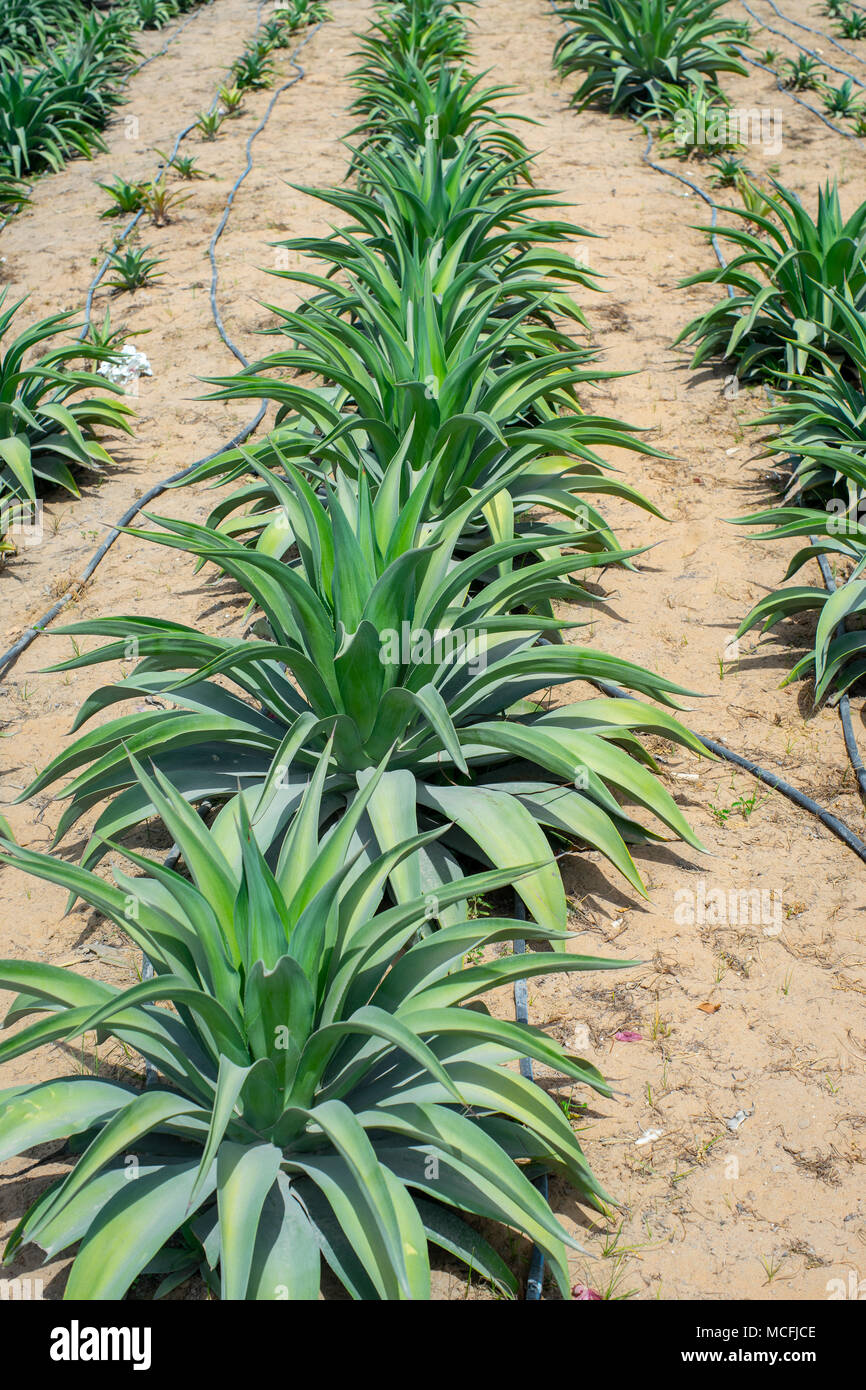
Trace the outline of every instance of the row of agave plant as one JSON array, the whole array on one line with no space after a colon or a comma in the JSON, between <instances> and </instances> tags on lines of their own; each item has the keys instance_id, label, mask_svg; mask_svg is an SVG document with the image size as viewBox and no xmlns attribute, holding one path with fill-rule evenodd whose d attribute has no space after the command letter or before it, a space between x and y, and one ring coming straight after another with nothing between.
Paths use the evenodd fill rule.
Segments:
<instances>
[{"instance_id":1,"label":"row of agave plant","mask_svg":"<svg viewBox=\"0 0 866 1390\"><path fill-rule=\"evenodd\" d=\"M49 316L15 332L24 300L6 305L6 289L0 292L0 562L40 533L33 516L40 497L57 489L78 497L81 474L98 478L114 461L99 437L104 431L132 433L133 409L120 399L124 390L96 370L100 364L113 362L127 333L112 327L109 314L102 325L91 323L86 334L75 311ZM237 92L271 81L270 53L295 41L294 36L327 15L319 0L283 0L232 65L229 76ZM181 200L166 184L165 172L151 185L99 185L112 192L128 190L140 196L124 210L134 211L151 199L152 220L167 219L166 207ZM129 32L131 20L125 9L115 9L104 19L89 11L86 23L100 38ZM45 41L52 25L72 16L48 6L35 12L45 26ZM111 259L119 279L107 282L117 288L127 284L122 256ZM0 8L0 35L15 36L10 13ZM140 263L143 253L133 251L133 265Z\"/></svg>"},{"instance_id":2,"label":"row of agave plant","mask_svg":"<svg viewBox=\"0 0 866 1390\"><path fill-rule=\"evenodd\" d=\"M79 0L4 0L0 8L0 205L7 211L28 201L28 178L60 169L67 160L79 154L88 158L106 147L101 132L123 100L123 80L141 54L135 39L136 31L150 23L149 0L129 0L104 14ZM199 0L170 0L173 14L192 8ZM166 0L152 0L161 6Z\"/></svg>"},{"instance_id":3,"label":"row of agave plant","mask_svg":"<svg viewBox=\"0 0 866 1390\"><path fill-rule=\"evenodd\" d=\"M467 24L453 0L383 3L361 46L350 186L314 192L346 220L330 237L285 243L323 267L287 275L310 294L297 310L274 310L280 350L218 386L219 397L269 397L279 406L274 432L254 449L230 454L198 475L239 484L202 525L151 516L154 529L131 534L209 565L250 599L246 636L215 635L166 619L119 616L67 626L68 635L111 640L54 668L67 670L136 657L135 669L87 698L76 725L132 699L138 710L98 724L45 769L25 796L74 771L58 838L105 800L80 866L3 841L0 860L65 888L115 921L147 955L155 975L123 990L41 962L0 961L0 987L20 991L5 1023L25 1025L0 1043L0 1062L93 1031L150 1061L157 1080L141 1090L134 1072L60 1079L0 1092L0 1158L60 1139L76 1164L37 1198L8 1243L7 1260L30 1241L52 1256L80 1242L65 1291L68 1298L121 1298L141 1274L161 1275L161 1293L198 1271L213 1291L228 1299L317 1298L327 1271L358 1299L429 1298L431 1245L462 1261L507 1297L519 1289L513 1269L477 1228L479 1219L521 1232L543 1251L562 1297L569 1297L568 1235L530 1179L541 1167L569 1182L581 1200L602 1209L607 1199L557 1101L512 1066L527 1056L575 1084L611 1094L598 1070L536 1029L491 1013L481 996L526 975L610 969L624 963L577 954L557 855L589 845L644 892L630 849L672 833L697 844L640 737L642 731L702 750L669 712L639 699L550 697L575 681L608 678L671 707L678 688L638 666L566 640L591 597L579 577L592 566L630 567L596 506L606 493L643 501L610 473L596 450L612 444L652 453L623 423L581 411L578 388L603 374L556 323L582 319L568 291L592 280L561 245L580 232L531 179L531 158L493 90L466 72ZM158 816L179 852L163 865L122 844L120 836ZM510 887L529 916L478 915L473 900ZM93 869L108 850L128 862L108 880ZM509 949L520 938L554 945L529 956Z\"/></svg>"},{"instance_id":4,"label":"row of agave plant","mask_svg":"<svg viewBox=\"0 0 866 1390\"><path fill-rule=\"evenodd\" d=\"M719 357L733 366L739 381L771 381L781 395L755 424L770 427L766 455L781 455L784 483L782 503L737 521L765 526L763 540L807 536L808 544L791 558L786 581L820 555L834 555L838 582L833 592L822 585L786 585L763 598L743 620L738 636L761 624L765 631L791 615L817 614L814 642L793 667L787 680L812 677L816 701L838 697L866 673L866 639L860 620L866 606L866 444L866 202L845 220L835 186L819 190L817 216L813 219L794 193L775 182L767 193L754 186L732 158L719 161L723 181L738 185L746 207L731 210L741 225L711 229L736 252L726 267L701 272L684 282L723 285L727 296L687 326L677 341L694 345L693 366ZM562 75L582 74L573 104L596 102L640 118L691 113L695 120L680 123L681 130L710 130L713 114L728 107L718 85L719 72L746 72L736 48L746 39L739 25L721 12L718 0L593 0L559 10L567 26L555 49L555 64ZM683 141L684 153L719 150L718 142L701 147Z\"/></svg>"},{"instance_id":5,"label":"row of agave plant","mask_svg":"<svg viewBox=\"0 0 866 1390\"><path fill-rule=\"evenodd\" d=\"M814 682L814 701L836 700L866 674L866 636L861 619L866 612L866 370L866 202L845 219L835 185L821 188L814 219L792 191L777 184L751 208L740 211L741 225L716 230L736 251L726 268L702 272L686 282L724 285L727 297L690 323L679 338L695 345L694 365L718 356L732 364L740 380L771 382L771 407L754 424L769 428L763 453L776 457L783 480L779 503L737 520L738 524L763 526L759 539L806 538L807 544L792 556L783 585L760 600L742 622L738 636L760 625L765 632L791 616L813 614L817 620L808 648L794 664L784 683L807 677ZM819 555L833 557L834 585L786 583Z\"/></svg>"},{"instance_id":6,"label":"row of agave plant","mask_svg":"<svg viewBox=\"0 0 866 1390\"><path fill-rule=\"evenodd\" d=\"M0 209L7 212L28 202L29 178L58 170L75 155L89 158L106 147L102 132L124 99L124 84L140 55L135 35L142 28L159 28L204 0L125 0L104 14L82 0L2 0L0 7ZM320 0L280 0L270 21L259 29L254 48L240 59L239 78L245 75L244 63L251 65L247 86L267 85L268 53L290 33L318 19L326 9Z\"/></svg>"}]
</instances>

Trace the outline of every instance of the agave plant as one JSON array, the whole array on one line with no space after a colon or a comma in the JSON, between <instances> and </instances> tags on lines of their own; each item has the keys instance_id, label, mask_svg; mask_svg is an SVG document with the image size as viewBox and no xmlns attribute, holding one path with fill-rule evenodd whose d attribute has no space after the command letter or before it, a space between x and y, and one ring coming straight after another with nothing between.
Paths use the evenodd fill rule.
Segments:
<instances>
[{"instance_id":1,"label":"agave plant","mask_svg":"<svg viewBox=\"0 0 866 1390\"><path fill-rule=\"evenodd\" d=\"M839 23L839 31L842 36L851 39L860 39L866 37L866 14L861 10L852 10L838 15Z\"/></svg>"},{"instance_id":2,"label":"agave plant","mask_svg":"<svg viewBox=\"0 0 866 1390\"><path fill-rule=\"evenodd\" d=\"M176 0L130 0L132 10L140 27L146 29L161 29L180 12Z\"/></svg>"},{"instance_id":3,"label":"agave plant","mask_svg":"<svg viewBox=\"0 0 866 1390\"><path fill-rule=\"evenodd\" d=\"M139 51L132 39L128 15L122 9L104 17L91 12L67 40L51 49L44 70L56 86L63 89L95 125L102 126L122 99L118 81L122 72L135 60Z\"/></svg>"},{"instance_id":4,"label":"agave plant","mask_svg":"<svg viewBox=\"0 0 866 1390\"><path fill-rule=\"evenodd\" d=\"M360 486L356 497L332 494L325 508L298 472L284 497L300 559L294 566L194 525L161 519L164 531L131 533L208 561L241 583L259 610L255 641L209 636L166 620L109 618L62 629L120 639L57 666L64 670L111 660L133 647L141 662L127 678L98 690L81 708L76 727L111 705L146 694L164 707L111 720L73 743L35 779L26 796L89 763L64 790L70 801L57 830L60 838L97 801L114 798L98 818L83 863L94 863L104 852L103 840L155 814L131 775L130 754L153 760L191 801L225 802L224 816L237 817L242 799L267 793L269 812L255 824L265 850L282 838L315 767L327 758L327 812L335 814L390 749L391 761L371 814L371 830L384 853L397 830L448 826L435 853L422 852L391 881L399 901L457 875L464 855L502 868L532 857L544 863L518 887L536 922L562 927L566 901L546 832L599 848L640 892L644 889L624 840L644 841L648 834L613 798L612 785L692 844L698 843L674 802L641 762L655 766L632 732L649 729L699 751L699 743L669 715L633 700L588 700L549 710L532 693L579 679L610 679L669 704L681 688L638 667L588 648L546 643L574 624L525 610L547 610L554 596L582 604L587 594L566 575L591 563L535 536L497 543L462 561L454 553L472 499L417 544L421 486L404 509ZM553 559L528 561L528 553L549 548Z\"/></svg>"},{"instance_id":5,"label":"agave plant","mask_svg":"<svg viewBox=\"0 0 866 1390\"><path fill-rule=\"evenodd\" d=\"M716 284L730 288L734 293L690 322L675 341L695 344L693 366L715 356L736 360L740 378L770 370L787 378L807 370L811 347L829 351L840 342L844 325L833 290L859 310L866 302L866 201L846 220L842 217L837 188L828 184L819 191L817 216L814 222L795 194L774 181L772 200L764 200L766 211L730 209L756 229L717 227L714 233L740 249L726 267L701 272L681 282L685 285Z\"/></svg>"},{"instance_id":6,"label":"agave plant","mask_svg":"<svg viewBox=\"0 0 866 1390\"><path fill-rule=\"evenodd\" d=\"M85 336L82 341L86 344L92 344L99 350L96 356L89 360L95 363L107 360L102 354L109 353L113 355L119 352L129 337L131 330L124 326L112 327L110 310L107 308L101 325L91 319Z\"/></svg>"},{"instance_id":7,"label":"agave plant","mask_svg":"<svg viewBox=\"0 0 866 1390\"><path fill-rule=\"evenodd\" d=\"M34 501L40 485L57 485L76 495L79 491L71 467L97 471L113 460L93 435L97 425L131 433L131 407L102 393L122 394L121 390L93 372L70 367L77 358L112 360L113 351L75 342L52 347L34 360L27 360L32 351L64 329L71 329L72 312L44 318L8 342L22 300L5 307L6 289L0 292L0 344L4 345L0 362L0 495Z\"/></svg>"},{"instance_id":8,"label":"agave plant","mask_svg":"<svg viewBox=\"0 0 866 1390\"><path fill-rule=\"evenodd\" d=\"M194 127L199 131L203 139L210 140L215 139L226 117L224 113L218 108L198 113Z\"/></svg>"},{"instance_id":9,"label":"agave plant","mask_svg":"<svg viewBox=\"0 0 866 1390\"><path fill-rule=\"evenodd\" d=\"M736 520L737 524L766 526L756 539L809 538L809 544L793 556L785 577L786 581L817 556L833 554L847 579L832 595L822 586L788 586L772 591L754 607L741 626L742 633L760 624L766 631L793 614L818 613L818 623L812 647L795 664L786 682L804 677L814 678L816 704L829 694L837 698L866 673L866 634L845 624L866 612L866 590L860 577L866 565L866 335L865 319L834 294L834 308L845 326L838 345L858 369L856 385L829 354L813 350L817 371L793 378L787 390L755 424L772 427L765 452L786 454L791 469L782 504Z\"/></svg>"},{"instance_id":10,"label":"agave plant","mask_svg":"<svg viewBox=\"0 0 866 1390\"><path fill-rule=\"evenodd\" d=\"M281 0L270 23L279 24L291 32L310 25L327 21L331 16L324 0Z\"/></svg>"},{"instance_id":11,"label":"agave plant","mask_svg":"<svg viewBox=\"0 0 866 1390\"><path fill-rule=\"evenodd\" d=\"M715 152L737 150L741 144L738 125L730 116L729 102L717 92L708 89L704 81L700 81L685 88L667 82L660 85L654 113L661 116L665 123L663 144L669 147L671 140L684 157L705 157Z\"/></svg>"},{"instance_id":12,"label":"agave plant","mask_svg":"<svg viewBox=\"0 0 866 1390\"><path fill-rule=\"evenodd\" d=\"M63 48L65 52L82 51L111 60L116 75L140 56L140 50L134 37L129 13L124 7L106 12L92 9L82 15Z\"/></svg>"},{"instance_id":13,"label":"agave plant","mask_svg":"<svg viewBox=\"0 0 866 1390\"><path fill-rule=\"evenodd\" d=\"M174 221L179 208L187 202L192 195L181 193L177 188L169 188L165 171L161 175L143 186L142 205L155 226L164 226Z\"/></svg>"},{"instance_id":14,"label":"agave plant","mask_svg":"<svg viewBox=\"0 0 866 1390\"><path fill-rule=\"evenodd\" d=\"M246 484L219 508L220 524L232 512L271 495L257 516L244 511L227 529L245 531L266 549L281 548L286 537L279 514L278 474L288 457L316 479L367 476L376 489L388 475L405 503L425 476L429 484L420 492L429 522L443 519L466 494L474 497L460 549L475 548L491 536L541 531L532 509L546 505L556 511L559 541L602 556L616 542L606 522L591 500L593 494L617 495L649 510L654 508L634 488L607 475L608 467L595 446L616 444L651 455L657 452L620 421L577 413L562 416L544 397L604 374L581 366L585 355L559 353L520 363L498 377L478 370L497 345L489 340L485 348L455 353L452 361L444 361L441 382L429 360L409 364L401 379L398 363L375 362L368 375L369 350L357 351L342 370L309 350L278 353L234 378L222 379L217 399L269 398L278 401L278 447L266 442L253 457L274 469L250 490ZM336 395L261 373L261 369L301 365L332 377L339 371L341 386ZM249 454L230 452L192 474L188 481L248 471ZM295 319L310 346L319 338L318 324L306 314ZM521 403L537 412L539 423L512 418ZM496 503L481 503L493 483ZM420 338L417 344L422 354L434 345ZM277 531L261 532L274 519Z\"/></svg>"},{"instance_id":15,"label":"agave plant","mask_svg":"<svg viewBox=\"0 0 866 1390\"><path fill-rule=\"evenodd\" d=\"M197 156L175 154L171 156L157 148L156 152L164 162L165 167L173 169L178 176L185 180L194 180L209 177L206 173L197 167Z\"/></svg>"},{"instance_id":16,"label":"agave plant","mask_svg":"<svg viewBox=\"0 0 866 1390\"><path fill-rule=\"evenodd\" d=\"M218 92L219 108L226 117L233 117L239 115L245 98L245 91L241 87L224 85Z\"/></svg>"},{"instance_id":17,"label":"agave plant","mask_svg":"<svg viewBox=\"0 0 866 1390\"><path fill-rule=\"evenodd\" d=\"M139 211L144 205L144 199L146 184L141 181L131 183L117 176L112 182L101 182L97 185L106 192L111 200L110 206L100 216L105 219L118 217Z\"/></svg>"},{"instance_id":18,"label":"agave plant","mask_svg":"<svg viewBox=\"0 0 866 1390\"><path fill-rule=\"evenodd\" d=\"M723 155L710 161L712 170L711 180L714 186L721 187L738 187L743 178L748 178L750 172L745 163L740 157L731 155Z\"/></svg>"},{"instance_id":19,"label":"agave plant","mask_svg":"<svg viewBox=\"0 0 866 1390\"><path fill-rule=\"evenodd\" d=\"M365 75L374 79L379 75L387 75L397 66L414 63L424 71L437 71L444 64L457 62L467 56L469 48L465 24L458 3L449 3L445 0L396 0L391 4L380 7L370 31L363 36L359 49Z\"/></svg>"},{"instance_id":20,"label":"agave plant","mask_svg":"<svg viewBox=\"0 0 866 1390\"><path fill-rule=\"evenodd\" d=\"M364 66L353 77L362 94L352 109L363 117L361 124L349 134L349 140L360 131L365 137L363 144L388 149L398 144L416 154L434 140L443 156L455 156L472 134L484 155L493 150L515 160L527 157L526 147L511 126L515 120L527 121L527 117L502 112L497 103L514 90L503 86L481 86L483 74L472 75L446 65L426 71L410 56L403 59L391 54L387 69L368 71Z\"/></svg>"},{"instance_id":21,"label":"agave plant","mask_svg":"<svg viewBox=\"0 0 866 1390\"><path fill-rule=\"evenodd\" d=\"M589 4L580 0L558 11L567 25L554 50L554 62L561 76L584 74L581 84L572 97L572 104L584 107L590 102L601 102L614 112L647 110L656 107L664 83L685 87L703 80L712 88L719 72L744 74L748 71L733 47L740 37L736 22L723 15L724 0L590 0Z\"/></svg>"},{"instance_id":22,"label":"agave plant","mask_svg":"<svg viewBox=\"0 0 866 1390\"><path fill-rule=\"evenodd\" d=\"M113 276L105 282L117 293L131 292L154 283L165 274L155 268L165 260L158 256L149 256L150 247L124 246L123 248L111 253L108 259Z\"/></svg>"},{"instance_id":23,"label":"agave plant","mask_svg":"<svg viewBox=\"0 0 866 1390\"><path fill-rule=\"evenodd\" d=\"M819 59L810 55L800 54L794 59L785 59L784 64L783 81L784 85L795 90L809 90L820 86L823 80L823 73Z\"/></svg>"},{"instance_id":24,"label":"agave plant","mask_svg":"<svg viewBox=\"0 0 866 1390\"><path fill-rule=\"evenodd\" d=\"M788 388L755 424L772 427L766 453L787 453L793 468L786 490L786 501L804 499L811 505L826 504L843 498L846 510L858 508L866 488L866 320L839 296L829 292L843 329L833 340L831 354L811 349L814 368L809 374L792 378Z\"/></svg>"},{"instance_id":25,"label":"agave plant","mask_svg":"<svg viewBox=\"0 0 866 1390\"><path fill-rule=\"evenodd\" d=\"M52 39L82 23L87 13L78 0L4 0L0 9L0 51L15 55L22 61L44 57Z\"/></svg>"},{"instance_id":26,"label":"agave plant","mask_svg":"<svg viewBox=\"0 0 866 1390\"><path fill-rule=\"evenodd\" d=\"M545 506L567 519L568 538L598 552L615 544L591 494L614 494L649 508L639 493L613 477L597 448L608 444L656 454L631 426L582 412L575 388L608 376L556 326L555 315L583 321L565 286L594 283L588 271L551 244L583 229L557 220L531 220L529 212L553 204L547 191L501 184L500 163L467 176L472 144L468 142L453 161L426 147L420 160L368 151L359 158L376 193L322 190L316 195L357 217L357 223L327 239L295 239L284 246L317 258L332 269L328 276L277 272L321 291L295 312L272 309L282 322L279 330L300 345L272 355L235 377L218 380L220 398L268 397L277 401L280 449L316 478L364 474L377 487L397 455L401 455L400 496L406 501L420 476L433 468L437 477L425 496L431 520L438 519L472 490L502 479L502 524L519 529L533 507ZM243 459L233 452L203 467L190 481L245 471ZM284 372L299 367L337 383L331 390L300 386ZM473 544L501 523L479 512L468 524L466 544ZM244 487L220 517L262 493L258 483L253 495ZM260 463L275 459L270 443L256 450ZM333 268L346 273L342 284L332 277ZM252 535L255 519L238 523Z\"/></svg>"},{"instance_id":27,"label":"agave plant","mask_svg":"<svg viewBox=\"0 0 866 1390\"><path fill-rule=\"evenodd\" d=\"M786 581L819 555L835 555L846 576L833 592L821 586L796 585L779 588L760 600L741 623L736 636L743 635L760 624L764 633L784 619L807 612L817 613L817 625L808 650L794 665L782 684L808 677L814 680L814 702L816 706L830 693L835 701L866 674L866 635L861 622L866 612L866 527L863 508L837 511L800 506L769 508L739 521L767 525L770 529L756 535L755 539L783 539L807 535L810 542L792 557L785 576ZM854 618L861 623L851 631L847 624Z\"/></svg>"},{"instance_id":28,"label":"agave plant","mask_svg":"<svg viewBox=\"0 0 866 1390\"><path fill-rule=\"evenodd\" d=\"M854 119L863 113L863 103L859 100L852 80L848 77L839 87L827 86L823 89L822 98L825 111L830 115L846 117Z\"/></svg>"},{"instance_id":29,"label":"agave plant","mask_svg":"<svg viewBox=\"0 0 866 1390\"><path fill-rule=\"evenodd\" d=\"M254 47L244 51L235 61L231 69L231 78L233 85L241 90L267 88L273 83L274 67L269 55L269 51L262 47Z\"/></svg>"},{"instance_id":30,"label":"agave plant","mask_svg":"<svg viewBox=\"0 0 866 1390\"><path fill-rule=\"evenodd\" d=\"M610 1094L598 1071L533 1028L501 1020L465 1002L523 976L620 965L559 950L462 964L489 945L550 936L531 924L497 918L461 920L425 939L425 900L379 910L387 874L425 837L409 838L378 859L353 850L384 769L379 769L336 828L319 840L323 777L311 782L278 860L269 868L245 819L226 852L164 778L134 767L141 787L171 829L190 877L123 850L140 875L114 870L115 883L12 843L0 844L0 861L67 888L130 934L153 964L155 978L123 990L48 964L0 961L0 988L21 990L4 1023L39 1017L0 1043L0 1062L49 1042L69 1041L95 1029L141 1054L158 1072L158 1083L140 1091L126 1081L74 1076L0 1091L0 1158L58 1139L71 1140L76 1164L35 1202L11 1235L5 1259L32 1242L50 1257L81 1241L64 1294L67 1299L119 1299L141 1273L161 1273L168 1288L199 1270L224 1299L316 1299L324 1261L355 1299L429 1299L429 1242L463 1260L507 1294L516 1292L515 1276L464 1214L504 1224L527 1235L545 1253L563 1297L570 1296L566 1248L574 1245L522 1168L526 1161L541 1162L573 1183L582 1200L598 1207L604 1197L559 1106L506 1063L531 1056L577 1083ZM441 887L442 905L503 885L511 875L500 871ZM133 1147L140 1165L133 1183L123 1159Z\"/></svg>"},{"instance_id":31,"label":"agave plant","mask_svg":"<svg viewBox=\"0 0 866 1390\"><path fill-rule=\"evenodd\" d=\"M73 152L88 158L97 150L106 149L93 118L81 106L79 93L74 85L61 85L44 69L28 76L21 68L0 69L0 147L9 170L15 179L44 169L59 170Z\"/></svg>"}]
</instances>

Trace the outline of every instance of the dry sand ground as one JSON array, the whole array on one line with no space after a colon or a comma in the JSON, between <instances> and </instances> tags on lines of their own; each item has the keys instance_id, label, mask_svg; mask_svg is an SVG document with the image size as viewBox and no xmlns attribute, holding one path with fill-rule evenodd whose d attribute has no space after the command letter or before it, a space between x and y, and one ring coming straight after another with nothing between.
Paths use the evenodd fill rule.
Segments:
<instances>
[{"instance_id":1,"label":"dry sand ground","mask_svg":"<svg viewBox=\"0 0 866 1390\"><path fill-rule=\"evenodd\" d=\"M652 899L644 905L593 854L569 856L565 866L579 951L644 962L615 976L556 978L530 986L531 1019L570 1045L578 1042L621 1092L615 1102L574 1094L573 1117L589 1160L621 1207L611 1223L583 1212L554 1184L553 1205L587 1249L572 1260L575 1282L636 1298L822 1299L866 1275L862 1164L866 1136L864 866L819 824L776 794L764 794L745 774L659 746L665 779L703 838L707 856L666 845L639 856ZM725 397L723 371L692 371L670 341L715 292L677 289L681 277L712 264L701 200L643 163L644 136L625 120L569 110L549 63L559 27L544 0L479 0L474 41L477 65L520 89L509 106L536 119L537 181L562 192L570 216L606 239L587 243L587 259L606 276L606 296L586 296L588 314L606 366L630 372L585 405L645 426L673 461L613 460L670 519L663 523L617 503L607 510L624 545L655 544L633 574L604 580L609 601L580 639L662 672L710 698L694 701L687 721L808 790L862 835L866 829L833 710L811 715L808 689L778 686L790 660L790 639L742 642L738 660L723 657L741 616L783 575L794 544L759 544L722 521L774 495L749 422L763 404L755 392ZM12 641L81 567L109 524L143 489L227 439L253 410L196 402L199 377L235 370L208 313L206 248L231 183L244 165L243 146L270 99L262 92L214 144L188 142L214 179L197 184L177 223L144 236L168 261L160 287L118 300L112 317L128 324L155 371L141 386L136 438L117 449L119 466L102 485L46 506L46 541L9 566L2 576L4 638ZM142 176L193 112L205 105L256 22L254 0L217 0L130 86L130 102L109 137L110 153L43 181L30 208L0 235L10 296L32 291L28 315L81 306L98 249L108 238L95 179ZM333 19L304 50L306 79L280 98L219 248L221 312L229 332L250 358L262 349L254 334L269 318L257 300L286 301L286 289L259 269L275 263L269 240L326 228L324 209L285 183L334 181L342 173L353 31L365 26L369 4L333 0ZM0 687L4 803L65 744L72 713L109 672L44 675L39 668L70 651L68 639L42 637ZM71 617L160 612L218 630L238 630L243 604L160 550L123 538L77 602ZM61 961L116 984L134 978L135 960L120 935L86 912L61 918L63 894L7 871L0 878L0 954ZM756 174L777 165L780 179L813 206L818 180L838 176L847 211L866 197L863 145L842 139L756 71L724 84L736 105L779 107L784 121L781 152L748 151ZM758 923L688 922L676 904L702 891L764 891L772 911ZM52 1171L15 1161L0 1198L3 1234ZM6 811L22 843L46 848L59 808L46 796ZM47 1049L41 1057L2 1068L3 1084L61 1072L71 1049ZM213 494L190 489L161 500L166 513L203 519ZM30 1250L7 1273L41 1273L47 1298L61 1295L65 1261L40 1270ZM486 1296L445 1265L435 1282L439 1298ZM757 14L807 46L830 47L775 17L765 0L749 0ZM827 31L828 24L806 0L782 0L785 13ZM831 58L866 80L866 42L846 42L865 62ZM790 41L760 34L755 43L795 54ZM139 139L125 139L123 116L139 115ZM525 1269L525 1242L505 1243ZM862 700L854 700L854 725L863 737ZM708 188L706 172L692 165L689 174ZM570 1091L541 1076L566 1103Z\"/></svg>"}]
</instances>

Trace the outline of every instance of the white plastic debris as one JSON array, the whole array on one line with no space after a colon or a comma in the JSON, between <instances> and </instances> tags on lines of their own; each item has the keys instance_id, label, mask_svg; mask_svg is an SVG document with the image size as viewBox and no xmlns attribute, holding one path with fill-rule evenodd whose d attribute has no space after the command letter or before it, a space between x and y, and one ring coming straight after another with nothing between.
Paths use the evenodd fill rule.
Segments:
<instances>
[{"instance_id":1,"label":"white plastic debris","mask_svg":"<svg viewBox=\"0 0 866 1390\"><path fill-rule=\"evenodd\" d=\"M663 1131L656 1129L650 1129L645 1131L640 1138L635 1141L635 1146L642 1146L653 1142L662 1137Z\"/></svg>"},{"instance_id":2,"label":"white plastic debris","mask_svg":"<svg viewBox=\"0 0 866 1390\"><path fill-rule=\"evenodd\" d=\"M731 1131L736 1131L742 1124L746 1120L754 1113L754 1107L750 1110L746 1111L741 1109L732 1117L725 1121L727 1128Z\"/></svg>"},{"instance_id":3,"label":"white plastic debris","mask_svg":"<svg viewBox=\"0 0 866 1390\"><path fill-rule=\"evenodd\" d=\"M120 362L103 362L98 369L99 373L115 384L126 386L135 381L141 376L152 376L152 368L146 356L135 348L134 344L128 343L119 349Z\"/></svg>"}]
</instances>

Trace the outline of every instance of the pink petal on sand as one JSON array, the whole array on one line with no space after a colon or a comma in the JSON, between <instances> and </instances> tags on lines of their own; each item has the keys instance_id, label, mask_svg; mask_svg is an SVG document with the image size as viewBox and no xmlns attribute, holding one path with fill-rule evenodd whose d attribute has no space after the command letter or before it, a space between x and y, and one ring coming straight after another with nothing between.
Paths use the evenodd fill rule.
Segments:
<instances>
[{"instance_id":1,"label":"pink petal on sand","mask_svg":"<svg viewBox=\"0 0 866 1390\"><path fill-rule=\"evenodd\" d=\"M572 1287L572 1298L577 1301L602 1301L602 1294L584 1284L578 1283Z\"/></svg>"},{"instance_id":2,"label":"pink petal on sand","mask_svg":"<svg viewBox=\"0 0 866 1390\"><path fill-rule=\"evenodd\" d=\"M637 1032L628 1030L618 1031L614 1036L615 1040L625 1042L635 1042L643 1040L642 1035Z\"/></svg>"}]
</instances>

